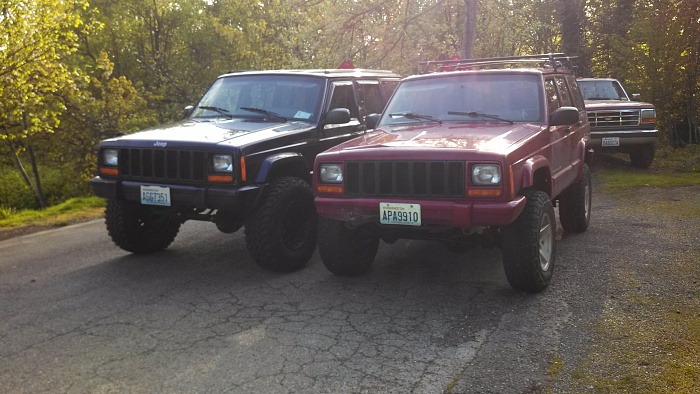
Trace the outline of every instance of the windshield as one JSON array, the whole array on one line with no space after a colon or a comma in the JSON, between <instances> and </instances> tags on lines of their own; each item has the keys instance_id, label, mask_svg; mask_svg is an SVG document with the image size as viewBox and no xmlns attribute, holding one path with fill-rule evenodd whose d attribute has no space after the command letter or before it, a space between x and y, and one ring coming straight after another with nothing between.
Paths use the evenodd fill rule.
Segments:
<instances>
[{"instance_id":1,"label":"windshield","mask_svg":"<svg viewBox=\"0 0 700 394\"><path fill-rule=\"evenodd\" d=\"M323 79L304 76L284 75L236 75L217 79L192 113L191 118L199 119L212 118L232 118L236 117L261 118L277 121L296 120L312 121L318 117L324 83Z\"/></svg>"},{"instance_id":2,"label":"windshield","mask_svg":"<svg viewBox=\"0 0 700 394\"><path fill-rule=\"evenodd\" d=\"M452 75L438 74L433 78L408 80L401 83L385 110L379 125L448 122L543 122L542 106L543 98L541 76L534 74L482 74L460 74Z\"/></svg>"},{"instance_id":3,"label":"windshield","mask_svg":"<svg viewBox=\"0 0 700 394\"><path fill-rule=\"evenodd\" d=\"M626 93L618 81L611 80L591 81L583 81L578 81L585 100L618 100L629 101Z\"/></svg>"}]
</instances>

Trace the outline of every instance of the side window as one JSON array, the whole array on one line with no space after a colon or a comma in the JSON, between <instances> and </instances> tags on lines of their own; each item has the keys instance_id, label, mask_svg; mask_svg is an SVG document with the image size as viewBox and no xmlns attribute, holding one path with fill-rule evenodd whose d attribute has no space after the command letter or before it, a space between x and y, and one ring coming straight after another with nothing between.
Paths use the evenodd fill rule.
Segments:
<instances>
[{"instance_id":1,"label":"side window","mask_svg":"<svg viewBox=\"0 0 700 394\"><path fill-rule=\"evenodd\" d=\"M579 86L576 80L573 76L567 76L566 79L570 88L574 101L576 107L581 111L585 111L585 106L583 97Z\"/></svg>"},{"instance_id":2,"label":"side window","mask_svg":"<svg viewBox=\"0 0 700 394\"><path fill-rule=\"evenodd\" d=\"M360 112L361 116L368 115L374 113L381 113L384 106L383 101L381 98L380 90L378 82L374 81L358 81L358 93Z\"/></svg>"},{"instance_id":3,"label":"side window","mask_svg":"<svg viewBox=\"0 0 700 394\"><path fill-rule=\"evenodd\" d=\"M352 83L351 81L345 82L333 83L333 89L328 111L337 108L345 108L350 110L351 118L358 118L357 106L355 102L354 91Z\"/></svg>"},{"instance_id":4,"label":"side window","mask_svg":"<svg viewBox=\"0 0 700 394\"><path fill-rule=\"evenodd\" d=\"M553 79L546 79L545 82L545 89L548 108L548 113L550 114L560 107L559 103L558 96L555 85Z\"/></svg>"},{"instance_id":5,"label":"side window","mask_svg":"<svg viewBox=\"0 0 700 394\"><path fill-rule=\"evenodd\" d=\"M560 76L556 76L555 80L559 94L559 98L560 100L561 106L573 106L569 93L569 91L564 78Z\"/></svg>"}]
</instances>

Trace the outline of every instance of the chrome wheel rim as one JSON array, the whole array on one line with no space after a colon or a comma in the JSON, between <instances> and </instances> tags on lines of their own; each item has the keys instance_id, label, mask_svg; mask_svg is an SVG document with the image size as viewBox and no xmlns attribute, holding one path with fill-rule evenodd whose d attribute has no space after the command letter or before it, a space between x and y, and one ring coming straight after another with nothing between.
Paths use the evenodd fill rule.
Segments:
<instances>
[{"instance_id":1,"label":"chrome wheel rim","mask_svg":"<svg viewBox=\"0 0 700 394\"><path fill-rule=\"evenodd\" d=\"M549 214L544 214L540 223L538 244L539 242L539 255L540 267L543 272L548 271L551 265L553 248L553 238L554 230L552 225L553 221Z\"/></svg>"}]
</instances>

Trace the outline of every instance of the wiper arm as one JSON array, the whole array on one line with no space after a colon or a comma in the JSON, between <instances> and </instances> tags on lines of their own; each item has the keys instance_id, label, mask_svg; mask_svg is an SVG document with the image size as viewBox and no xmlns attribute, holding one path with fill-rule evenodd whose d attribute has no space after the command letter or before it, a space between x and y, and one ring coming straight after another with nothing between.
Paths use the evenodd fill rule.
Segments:
<instances>
[{"instance_id":1,"label":"wiper arm","mask_svg":"<svg viewBox=\"0 0 700 394\"><path fill-rule=\"evenodd\" d=\"M276 118L277 118L286 122L288 119L278 114L264 109L251 107L240 107L240 109L269 116Z\"/></svg>"},{"instance_id":2,"label":"wiper arm","mask_svg":"<svg viewBox=\"0 0 700 394\"><path fill-rule=\"evenodd\" d=\"M466 112L458 111L449 111L447 115L451 115L466 116L476 118L486 118L506 122L511 124L515 123L511 120L505 119L500 117L496 115L473 111Z\"/></svg>"},{"instance_id":3,"label":"wiper arm","mask_svg":"<svg viewBox=\"0 0 700 394\"><path fill-rule=\"evenodd\" d=\"M388 115L391 117L404 117L408 119L417 120L423 120L437 123L442 124L442 120L436 119L433 116L421 114L417 114L412 112L403 112L401 113L393 113Z\"/></svg>"},{"instance_id":4,"label":"wiper arm","mask_svg":"<svg viewBox=\"0 0 700 394\"><path fill-rule=\"evenodd\" d=\"M229 113L231 112L230 111L224 108L217 107L213 106L199 106L200 109L214 111L229 118L233 118L233 115Z\"/></svg>"}]
</instances>

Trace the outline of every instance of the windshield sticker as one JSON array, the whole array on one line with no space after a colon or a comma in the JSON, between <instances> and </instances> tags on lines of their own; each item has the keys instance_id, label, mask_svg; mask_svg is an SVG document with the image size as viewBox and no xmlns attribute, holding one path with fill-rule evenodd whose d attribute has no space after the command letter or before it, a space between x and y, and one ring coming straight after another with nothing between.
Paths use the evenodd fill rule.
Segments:
<instances>
[{"instance_id":1,"label":"windshield sticker","mask_svg":"<svg viewBox=\"0 0 700 394\"><path fill-rule=\"evenodd\" d=\"M301 119L307 119L311 118L312 114L307 112L301 111L297 111L297 112L294 117L294 118Z\"/></svg>"}]
</instances>

